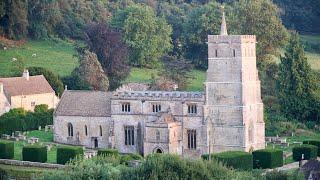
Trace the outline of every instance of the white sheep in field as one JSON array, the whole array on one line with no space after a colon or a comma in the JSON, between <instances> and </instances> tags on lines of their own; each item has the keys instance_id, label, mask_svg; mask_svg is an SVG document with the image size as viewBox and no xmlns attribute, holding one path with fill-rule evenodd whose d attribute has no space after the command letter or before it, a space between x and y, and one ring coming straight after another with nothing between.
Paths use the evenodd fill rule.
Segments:
<instances>
[{"instance_id":1,"label":"white sheep in field","mask_svg":"<svg viewBox=\"0 0 320 180\"><path fill-rule=\"evenodd\" d=\"M32 57L36 57L37 55L35 52L33 55L32 53Z\"/></svg>"},{"instance_id":2,"label":"white sheep in field","mask_svg":"<svg viewBox=\"0 0 320 180\"><path fill-rule=\"evenodd\" d=\"M3 50L7 50L7 47L3 47Z\"/></svg>"},{"instance_id":3,"label":"white sheep in field","mask_svg":"<svg viewBox=\"0 0 320 180\"><path fill-rule=\"evenodd\" d=\"M17 61L17 58L12 58L12 61Z\"/></svg>"}]
</instances>

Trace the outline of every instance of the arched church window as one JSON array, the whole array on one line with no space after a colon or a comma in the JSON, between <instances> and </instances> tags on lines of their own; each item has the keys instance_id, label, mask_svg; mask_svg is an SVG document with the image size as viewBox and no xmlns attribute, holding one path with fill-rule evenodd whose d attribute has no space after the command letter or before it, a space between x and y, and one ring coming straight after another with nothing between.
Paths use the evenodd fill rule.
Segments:
<instances>
[{"instance_id":1,"label":"arched church window","mask_svg":"<svg viewBox=\"0 0 320 180\"><path fill-rule=\"evenodd\" d=\"M101 125L99 126L100 132L100 136L102 136L102 129Z\"/></svg>"},{"instance_id":2,"label":"arched church window","mask_svg":"<svg viewBox=\"0 0 320 180\"><path fill-rule=\"evenodd\" d=\"M85 134L87 137L88 134L87 125L85 125Z\"/></svg>"},{"instance_id":3,"label":"arched church window","mask_svg":"<svg viewBox=\"0 0 320 180\"><path fill-rule=\"evenodd\" d=\"M73 125L70 123L68 123L68 135L69 137L73 137Z\"/></svg>"},{"instance_id":4,"label":"arched church window","mask_svg":"<svg viewBox=\"0 0 320 180\"><path fill-rule=\"evenodd\" d=\"M159 141L160 141L160 131L158 130L156 130L156 140Z\"/></svg>"}]
</instances>

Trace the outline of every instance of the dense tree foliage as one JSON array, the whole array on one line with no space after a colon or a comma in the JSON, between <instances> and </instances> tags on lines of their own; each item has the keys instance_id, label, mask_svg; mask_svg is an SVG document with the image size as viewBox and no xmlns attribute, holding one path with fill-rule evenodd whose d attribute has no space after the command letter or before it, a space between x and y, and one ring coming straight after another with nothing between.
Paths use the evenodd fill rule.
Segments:
<instances>
[{"instance_id":1,"label":"dense tree foliage","mask_svg":"<svg viewBox=\"0 0 320 180\"><path fill-rule=\"evenodd\" d=\"M95 90L103 91L107 91L109 87L109 81L98 59L96 54L84 49L80 48L78 48L78 55L80 62L80 63L79 67L75 69L75 70L81 79L88 84Z\"/></svg>"},{"instance_id":2,"label":"dense tree foliage","mask_svg":"<svg viewBox=\"0 0 320 180\"><path fill-rule=\"evenodd\" d=\"M86 24L93 22L106 22L110 14L106 7L108 2L98 1L76 0L5 0L0 2L0 33L10 38L17 39L26 38L28 34L29 37L38 39L41 38L46 38L51 35L57 35L61 37L79 38L83 37L83 30Z\"/></svg>"},{"instance_id":3,"label":"dense tree foliage","mask_svg":"<svg viewBox=\"0 0 320 180\"><path fill-rule=\"evenodd\" d=\"M206 5L200 6L195 8L189 13L183 26L184 31L182 36L183 40L183 45L185 57L193 62L197 67L205 69L208 65L207 62L207 38L208 34L219 34L221 15L220 6L217 2L213 2Z\"/></svg>"},{"instance_id":4,"label":"dense tree foliage","mask_svg":"<svg viewBox=\"0 0 320 180\"><path fill-rule=\"evenodd\" d=\"M188 79L192 78L191 74L190 74L193 67L192 64L184 59L175 57L173 56L165 56L161 58L163 66L162 70L159 73L159 77L163 77L168 80L170 80L178 84L179 89L184 89L188 83Z\"/></svg>"},{"instance_id":5,"label":"dense tree foliage","mask_svg":"<svg viewBox=\"0 0 320 180\"><path fill-rule=\"evenodd\" d=\"M67 86L67 89L74 90L90 90L91 88L91 86L80 77L78 71L77 73L77 69L76 69L70 74L72 75L67 76L62 78L63 83Z\"/></svg>"},{"instance_id":6,"label":"dense tree foliage","mask_svg":"<svg viewBox=\"0 0 320 180\"><path fill-rule=\"evenodd\" d=\"M91 24L87 26L85 34L86 38L86 43L91 51L97 54L98 59L109 80L110 89L113 90L120 86L121 82L128 76L130 72L130 68L128 64L128 49L126 44L122 41L121 34L115 31L106 25L102 24Z\"/></svg>"},{"instance_id":7,"label":"dense tree foliage","mask_svg":"<svg viewBox=\"0 0 320 180\"><path fill-rule=\"evenodd\" d=\"M279 55L280 48L284 46L286 42L287 38L287 32L280 19L279 16L278 8L273 4L271 0L239 0L239 2L234 3L233 7L231 14L236 16L229 16L230 20L230 26L229 30L233 33L238 34L253 34L257 36L257 63L259 70L265 70L266 64L272 60L272 55Z\"/></svg>"},{"instance_id":8,"label":"dense tree foliage","mask_svg":"<svg viewBox=\"0 0 320 180\"><path fill-rule=\"evenodd\" d=\"M23 109L22 108L12 109L8 112L0 116L0 134L10 134L13 132L17 131L34 130L38 129L39 126L52 125L53 123L53 111L52 109L48 109L48 106L44 105L37 105L34 112L27 112Z\"/></svg>"},{"instance_id":9,"label":"dense tree foliage","mask_svg":"<svg viewBox=\"0 0 320 180\"><path fill-rule=\"evenodd\" d=\"M95 157L87 160L77 160L73 162L68 166L65 169L44 174L45 177L39 176L35 179L44 179L48 180L52 179L116 179L114 180L128 179L132 180L139 179L201 179L205 180L212 179L255 179L250 172L238 172L229 169L214 161L190 160L183 159L175 155L168 155L154 154L147 157L145 161L142 161L141 165L137 167L127 167L120 163L119 158L111 156L104 157L102 156Z\"/></svg>"},{"instance_id":10,"label":"dense tree foliage","mask_svg":"<svg viewBox=\"0 0 320 180\"><path fill-rule=\"evenodd\" d=\"M293 0L295 1L289 0L275 0L275 3L282 9L281 13L283 21L287 28L294 29L300 32L305 33L320 33L320 1L318 0Z\"/></svg>"},{"instance_id":11,"label":"dense tree foliage","mask_svg":"<svg viewBox=\"0 0 320 180\"><path fill-rule=\"evenodd\" d=\"M124 40L131 49L130 56L130 63L135 66L145 66L154 67L159 64L159 58L166 53L172 48L171 41L171 37L170 37L172 30L171 26L166 23L165 19L157 17L152 9L149 6L137 4L128 7L123 10L119 10L112 18L112 25L117 28L121 30L123 35Z\"/></svg>"},{"instance_id":12,"label":"dense tree foliage","mask_svg":"<svg viewBox=\"0 0 320 180\"><path fill-rule=\"evenodd\" d=\"M56 95L61 96L63 92L64 89L63 84L60 78L52 72L42 67L29 67L28 69L31 76L38 75L43 75L54 90L56 94Z\"/></svg>"},{"instance_id":13,"label":"dense tree foliage","mask_svg":"<svg viewBox=\"0 0 320 180\"><path fill-rule=\"evenodd\" d=\"M277 82L277 92L280 105L282 112L288 117L293 119L297 119L301 121L305 121L312 120L314 121L319 119L319 99L316 98L315 93L317 87L312 73L311 68L307 61L302 45L297 34L293 34L290 39L288 47L286 49L285 56L281 58L281 62L279 68L279 72Z\"/></svg>"}]
</instances>

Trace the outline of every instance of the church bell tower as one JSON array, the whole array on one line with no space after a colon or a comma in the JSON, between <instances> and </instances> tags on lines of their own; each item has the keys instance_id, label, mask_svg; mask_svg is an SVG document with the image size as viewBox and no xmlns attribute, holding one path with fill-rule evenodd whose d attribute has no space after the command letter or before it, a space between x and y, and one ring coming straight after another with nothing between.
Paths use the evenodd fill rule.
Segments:
<instances>
[{"instance_id":1,"label":"church bell tower","mask_svg":"<svg viewBox=\"0 0 320 180\"><path fill-rule=\"evenodd\" d=\"M210 121L208 129L208 148L211 153L233 150L248 151L265 148L265 126L263 118L263 104L261 100L260 81L258 77L258 71L256 65L256 37L253 35L228 35L227 27L223 7L222 9L222 19L220 35L208 35L208 64L207 75L205 84L206 90L205 117L206 121Z\"/></svg>"}]
</instances>

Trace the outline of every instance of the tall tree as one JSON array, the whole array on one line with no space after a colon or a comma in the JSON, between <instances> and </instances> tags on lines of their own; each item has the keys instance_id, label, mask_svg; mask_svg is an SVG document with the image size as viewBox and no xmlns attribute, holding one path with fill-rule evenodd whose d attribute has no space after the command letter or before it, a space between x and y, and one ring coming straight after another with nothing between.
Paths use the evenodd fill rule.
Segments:
<instances>
[{"instance_id":1,"label":"tall tree","mask_svg":"<svg viewBox=\"0 0 320 180\"><path fill-rule=\"evenodd\" d=\"M221 15L220 6L221 5L215 2L211 2L211 3L204 5L196 7L187 15L186 20L183 25L183 44L184 54L187 59L192 61L195 66L199 68L206 69L208 65L207 62L207 38L208 34L219 34Z\"/></svg>"},{"instance_id":2,"label":"tall tree","mask_svg":"<svg viewBox=\"0 0 320 180\"><path fill-rule=\"evenodd\" d=\"M307 61L301 42L300 42L298 34L293 34L290 39L288 47L286 49L285 56L281 58L281 62L279 66L279 72L277 82L277 91L279 102L281 106L282 111L287 117L297 119L302 121L313 120L317 120L319 117L319 99L316 98L315 94L316 88L315 79L311 70L311 68Z\"/></svg>"},{"instance_id":3,"label":"tall tree","mask_svg":"<svg viewBox=\"0 0 320 180\"><path fill-rule=\"evenodd\" d=\"M97 58L96 54L84 49L80 48L78 48L78 54L80 62L80 64L76 71L79 75L79 77L89 84L90 84L93 89L96 90L103 91L107 91L109 87L109 82L107 77L100 63Z\"/></svg>"},{"instance_id":4,"label":"tall tree","mask_svg":"<svg viewBox=\"0 0 320 180\"><path fill-rule=\"evenodd\" d=\"M35 75L43 75L54 90L56 94L56 95L61 96L64 90L63 84L60 78L52 72L42 67L30 67L28 68L30 75L34 76Z\"/></svg>"},{"instance_id":5,"label":"tall tree","mask_svg":"<svg viewBox=\"0 0 320 180\"><path fill-rule=\"evenodd\" d=\"M257 36L257 64L260 71L264 71L267 63L273 60L273 55L279 55L281 47L285 45L287 41L288 34L280 19L279 15L279 11L276 5L270 0L240 0L234 4L228 16L229 23L230 27L229 30L231 34L252 34Z\"/></svg>"},{"instance_id":6,"label":"tall tree","mask_svg":"<svg viewBox=\"0 0 320 180\"><path fill-rule=\"evenodd\" d=\"M190 61L186 61L185 59L179 58L172 56L165 56L161 58L161 59L163 63L163 71L162 69L159 74L160 78L161 76L165 78L166 79L171 80L178 84L179 89L185 89L189 79L191 78L191 71L193 67L193 66Z\"/></svg>"},{"instance_id":7,"label":"tall tree","mask_svg":"<svg viewBox=\"0 0 320 180\"><path fill-rule=\"evenodd\" d=\"M170 35L171 35L172 30L171 26L167 24L164 18L157 18L153 10L148 6L140 4L135 4L137 5L132 5L122 10L117 11L117 12L112 19L112 25L117 28L121 30L123 34L124 40L128 46L132 49L130 56L130 61L132 65L139 66L149 66L153 67L159 64L159 58L163 55L167 53L172 48L171 39Z\"/></svg>"},{"instance_id":8,"label":"tall tree","mask_svg":"<svg viewBox=\"0 0 320 180\"><path fill-rule=\"evenodd\" d=\"M130 68L127 64L128 56L128 49L126 45L122 40L120 33L113 30L105 24L89 24L86 29L86 43L88 44L90 51L91 51L97 54L99 62L100 62L105 72L109 79L110 89L113 90L120 86L122 81L128 76L130 72Z\"/></svg>"},{"instance_id":9,"label":"tall tree","mask_svg":"<svg viewBox=\"0 0 320 180\"><path fill-rule=\"evenodd\" d=\"M7 37L14 39L18 39L25 38L27 34L28 20L27 21L28 7L28 1L26 0L3 0L3 1L0 5L5 6L0 8L2 12L1 16L1 24L0 22L1 27L0 27Z\"/></svg>"}]
</instances>

